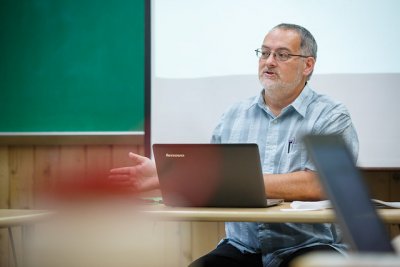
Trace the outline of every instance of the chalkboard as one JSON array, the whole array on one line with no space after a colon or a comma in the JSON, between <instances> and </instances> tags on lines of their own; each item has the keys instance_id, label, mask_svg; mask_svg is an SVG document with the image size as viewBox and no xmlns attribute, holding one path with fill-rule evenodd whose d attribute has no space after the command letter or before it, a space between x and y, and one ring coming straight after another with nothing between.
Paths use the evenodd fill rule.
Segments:
<instances>
[{"instance_id":1,"label":"chalkboard","mask_svg":"<svg viewBox=\"0 0 400 267\"><path fill-rule=\"evenodd\" d=\"M145 131L145 44L146 0L117 0L113 1L103 0L72 0L64 1L42 0L2 0L0 6L0 132L82 132Z\"/></svg>"}]
</instances>

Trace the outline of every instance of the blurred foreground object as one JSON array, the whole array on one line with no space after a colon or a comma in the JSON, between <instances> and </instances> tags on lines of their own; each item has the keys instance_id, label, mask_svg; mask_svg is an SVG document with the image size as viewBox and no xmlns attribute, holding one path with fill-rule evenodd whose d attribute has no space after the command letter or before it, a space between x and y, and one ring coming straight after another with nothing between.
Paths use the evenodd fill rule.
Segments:
<instances>
[{"instance_id":1,"label":"blurred foreground object","mask_svg":"<svg viewBox=\"0 0 400 267\"><path fill-rule=\"evenodd\" d=\"M336 253L335 254L325 253L314 253L301 257L293 263L293 267L322 267L320 266L329 267L392 267L396 267L400 266L400 255L389 254L379 253L371 253L351 254L347 256L343 256Z\"/></svg>"}]
</instances>

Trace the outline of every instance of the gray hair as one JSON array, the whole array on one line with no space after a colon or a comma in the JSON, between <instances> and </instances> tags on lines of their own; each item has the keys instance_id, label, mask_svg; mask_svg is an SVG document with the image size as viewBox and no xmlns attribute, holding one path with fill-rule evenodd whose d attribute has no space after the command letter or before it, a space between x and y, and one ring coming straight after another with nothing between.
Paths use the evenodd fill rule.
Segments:
<instances>
[{"instance_id":1,"label":"gray hair","mask_svg":"<svg viewBox=\"0 0 400 267\"><path fill-rule=\"evenodd\" d=\"M273 28L272 30L277 29L292 30L298 33L300 36L301 41L300 46L301 51L305 54L305 55L313 57L316 61L317 57L317 44L312 34L305 28L301 26L295 24L281 23ZM307 78L308 81L312 75L312 71Z\"/></svg>"}]
</instances>

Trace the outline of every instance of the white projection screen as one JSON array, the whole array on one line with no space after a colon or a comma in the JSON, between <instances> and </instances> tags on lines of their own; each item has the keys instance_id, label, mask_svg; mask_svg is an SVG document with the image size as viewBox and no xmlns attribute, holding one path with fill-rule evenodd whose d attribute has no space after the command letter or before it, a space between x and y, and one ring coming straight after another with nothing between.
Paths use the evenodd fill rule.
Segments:
<instances>
[{"instance_id":1,"label":"white projection screen","mask_svg":"<svg viewBox=\"0 0 400 267\"><path fill-rule=\"evenodd\" d=\"M326 94L344 103L349 110L359 135L360 147L358 166L365 168L400 168L400 52L398 48L400 44L400 1L394 0L275 0L152 0L152 80L151 103L151 143L209 143L212 132L222 114L231 104L242 99L259 93L261 89L257 76L258 61L253 50L260 46L265 35L271 27L283 22L300 24L312 32L319 46L316 66L310 82L311 87L318 92Z\"/></svg>"}]
</instances>

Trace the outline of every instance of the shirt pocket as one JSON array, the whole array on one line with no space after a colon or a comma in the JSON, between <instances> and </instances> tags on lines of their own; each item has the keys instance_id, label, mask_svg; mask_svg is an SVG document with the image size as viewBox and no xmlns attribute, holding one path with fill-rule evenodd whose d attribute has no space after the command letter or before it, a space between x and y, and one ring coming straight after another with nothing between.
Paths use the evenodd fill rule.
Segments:
<instances>
[{"instance_id":1,"label":"shirt pocket","mask_svg":"<svg viewBox=\"0 0 400 267\"><path fill-rule=\"evenodd\" d=\"M301 170L303 165L304 165L304 153L305 155L304 146L299 142L294 142L290 143L289 141L286 148L287 156L287 162L286 166L287 170L285 171L289 172Z\"/></svg>"}]
</instances>

